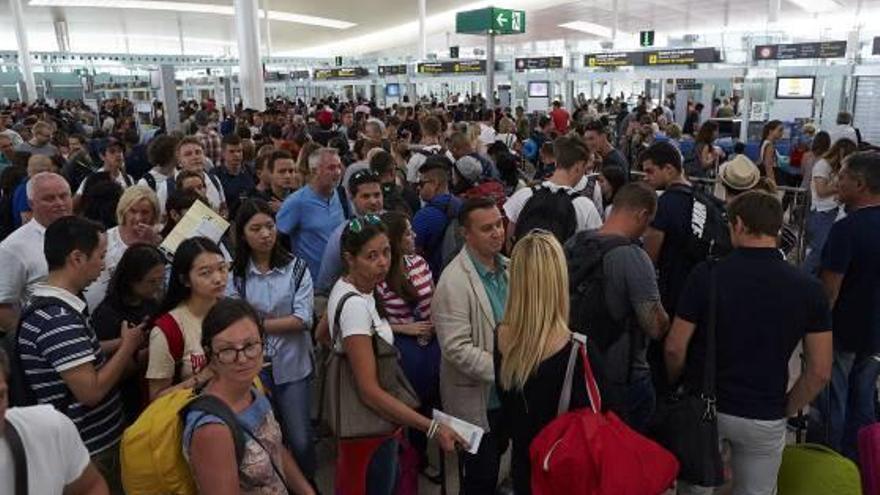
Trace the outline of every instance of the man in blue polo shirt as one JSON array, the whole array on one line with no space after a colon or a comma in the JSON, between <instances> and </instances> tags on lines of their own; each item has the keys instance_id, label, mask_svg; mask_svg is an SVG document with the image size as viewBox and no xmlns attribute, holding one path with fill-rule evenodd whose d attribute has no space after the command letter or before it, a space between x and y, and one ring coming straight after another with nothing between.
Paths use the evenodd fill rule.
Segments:
<instances>
[{"instance_id":1,"label":"man in blue polo shirt","mask_svg":"<svg viewBox=\"0 0 880 495\"><path fill-rule=\"evenodd\" d=\"M308 161L311 174L310 182L285 200L277 215L277 228L289 236L292 252L307 262L312 277L317 277L320 272L322 257L328 241L332 233L345 219L344 211L336 191L336 187L342 175L342 163L335 148L320 148L309 155Z\"/></svg>"},{"instance_id":2,"label":"man in blue polo shirt","mask_svg":"<svg viewBox=\"0 0 880 495\"><path fill-rule=\"evenodd\" d=\"M851 155L845 162L838 177L838 197L850 212L848 216L834 224L823 250L821 278L833 309L834 365L830 390L830 406L827 393L817 403L817 410L830 416L826 419L830 432L829 445L852 459L857 457L856 437L860 427L876 422L876 383L880 370L880 251L880 153L871 151Z\"/></svg>"},{"instance_id":3,"label":"man in blue polo shirt","mask_svg":"<svg viewBox=\"0 0 880 495\"><path fill-rule=\"evenodd\" d=\"M119 442L122 434L123 416L117 388L143 339L143 325L136 327L123 323L120 346L111 357L104 354L85 314L86 303L77 296L98 277L103 268L107 242L101 225L79 217L67 216L57 220L46 228L43 248L49 272L45 284L39 285L34 291L31 307L24 310L18 329L16 346L19 351L25 381L33 400L40 404L50 404L73 421L93 461L107 481L113 493L122 493L119 454Z\"/></svg>"},{"instance_id":4,"label":"man in blue polo shirt","mask_svg":"<svg viewBox=\"0 0 880 495\"><path fill-rule=\"evenodd\" d=\"M418 184L420 198L425 205L413 216L412 227L416 237L415 241L417 249L426 259L432 272L433 280L439 280L442 269L442 245L446 229L452 219L457 217L461 204L461 200L449 193L449 183L452 164L449 159L441 155L432 155L426 159L424 164L419 168L419 180Z\"/></svg>"}]
</instances>

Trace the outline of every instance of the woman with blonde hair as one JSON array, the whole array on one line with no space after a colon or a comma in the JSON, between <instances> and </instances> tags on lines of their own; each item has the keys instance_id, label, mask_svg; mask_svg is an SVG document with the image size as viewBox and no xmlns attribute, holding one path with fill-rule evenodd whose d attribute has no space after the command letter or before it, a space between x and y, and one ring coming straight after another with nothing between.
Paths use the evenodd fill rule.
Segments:
<instances>
[{"instance_id":1,"label":"woman with blonde hair","mask_svg":"<svg viewBox=\"0 0 880 495\"><path fill-rule=\"evenodd\" d=\"M569 293L567 265L562 247L551 232L534 230L517 243L513 251L509 271L509 290L505 313L497 332L498 343L494 354L496 383L505 414L506 430L511 432L513 446L511 470L515 494L520 495L530 494L529 446L540 430L557 416L557 409L573 341L568 325L569 313ZM576 362L569 411L589 405L584 380L583 363L579 357Z\"/></svg>"},{"instance_id":2,"label":"woman with blonde hair","mask_svg":"<svg viewBox=\"0 0 880 495\"><path fill-rule=\"evenodd\" d=\"M117 203L116 214L118 225L106 232L107 242L107 249L104 262L104 268L98 279L85 289L84 295L90 309L94 311L103 300L106 294L109 282L116 267L128 247L137 244L147 244L156 246L162 241L156 230L160 219L160 209L157 194L147 185L134 185L125 190Z\"/></svg>"}]
</instances>

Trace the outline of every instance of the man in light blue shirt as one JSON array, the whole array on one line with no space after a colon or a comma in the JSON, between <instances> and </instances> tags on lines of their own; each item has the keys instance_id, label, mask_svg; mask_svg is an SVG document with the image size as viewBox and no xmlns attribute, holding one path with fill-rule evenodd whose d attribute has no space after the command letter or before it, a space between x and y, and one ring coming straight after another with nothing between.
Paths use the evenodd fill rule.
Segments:
<instances>
[{"instance_id":1,"label":"man in light blue shirt","mask_svg":"<svg viewBox=\"0 0 880 495\"><path fill-rule=\"evenodd\" d=\"M281 206L276 218L278 230L288 235L291 245L291 251L307 263L311 274L319 274L321 270L321 261L328 241L331 235L345 220L343 208L335 188L342 176L342 165L336 150L332 148L321 148L309 155L308 162L312 178L308 184L288 197Z\"/></svg>"},{"instance_id":2,"label":"man in light blue shirt","mask_svg":"<svg viewBox=\"0 0 880 495\"><path fill-rule=\"evenodd\" d=\"M359 171L353 174L347 186L350 192L357 217L362 217L368 214L380 215L384 207L383 194L379 175L368 169ZM324 252L321 264L321 271L318 278L317 287L318 294L328 295L336 281L342 273L341 238L346 224L344 221L331 235Z\"/></svg>"}]
</instances>

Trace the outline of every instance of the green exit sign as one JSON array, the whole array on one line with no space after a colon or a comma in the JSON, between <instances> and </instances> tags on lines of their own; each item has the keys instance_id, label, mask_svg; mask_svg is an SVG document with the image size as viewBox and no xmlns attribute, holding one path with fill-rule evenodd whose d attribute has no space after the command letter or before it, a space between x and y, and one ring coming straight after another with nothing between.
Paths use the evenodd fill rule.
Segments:
<instances>
[{"instance_id":1,"label":"green exit sign","mask_svg":"<svg viewBox=\"0 0 880 495\"><path fill-rule=\"evenodd\" d=\"M456 32L460 34L495 34L504 35L525 33L525 11L490 7L482 9L456 13Z\"/></svg>"},{"instance_id":2,"label":"green exit sign","mask_svg":"<svg viewBox=\"0 0 880 495\"><path fill-rule=\"evenodd\" d=\"M645 47L649 47L654 46L655 33L652 29L652 31L640 31L640 46Z\"/></svg>"},{"instance_id":3,"label":"green exit sign","mask_svg":"<svg viewBox=\"0 0 880 495\"><path fill-rule=\"evenodd\" d=\"M341 56L336 56L335 59L335 64L337 67L341 67L343 64L343 57Z\"/></svg>"}]
</instances>

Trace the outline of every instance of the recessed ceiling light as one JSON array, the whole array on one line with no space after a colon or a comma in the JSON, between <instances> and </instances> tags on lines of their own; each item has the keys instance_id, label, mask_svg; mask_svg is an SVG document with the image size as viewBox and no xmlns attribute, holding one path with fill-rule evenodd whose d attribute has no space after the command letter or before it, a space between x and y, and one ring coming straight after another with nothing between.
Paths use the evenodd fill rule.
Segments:
<instances>
[{"instance_id":1,"label":"recessed ceiling light","mask_svg":"<svg viewBox=\"0 0 880 495\"><path fill-rule=\"evenodd\" d=\"M558 25L560 27L607 38L612 38L612 29L601 25L586 21L574 21Z\"/></svg>"},{"instance_id":2,"label":"recessed ceiling light","mask_svg":"<svg viewBox=\"0 0 880 495\"><path fill-rule=\"evenodd\" d=\"M833 0L788 0L792 3L804 10L811 13L816 13L831 12L842 8L842 5Z\"/></svg>"},{"instance_id":3,"label":"recessed ceiling light","mask_svg":"<svg viewBox=\"0 0 880 495\"><path fill-rule=\"evenodd\" d=\"M203 4L199 3L144 0L30 0L29 5L35 7L41 6L50 7L76 7L99 8L128 9L167 11L209 14L234 16L234 8L230 5ZM320 17L270 10L269 15L270 20L311 25L336 29L347 29L357 25L350 22ZM264 17L262 8L259 12L260 18Z\"/></svg>"}]
</instances>

